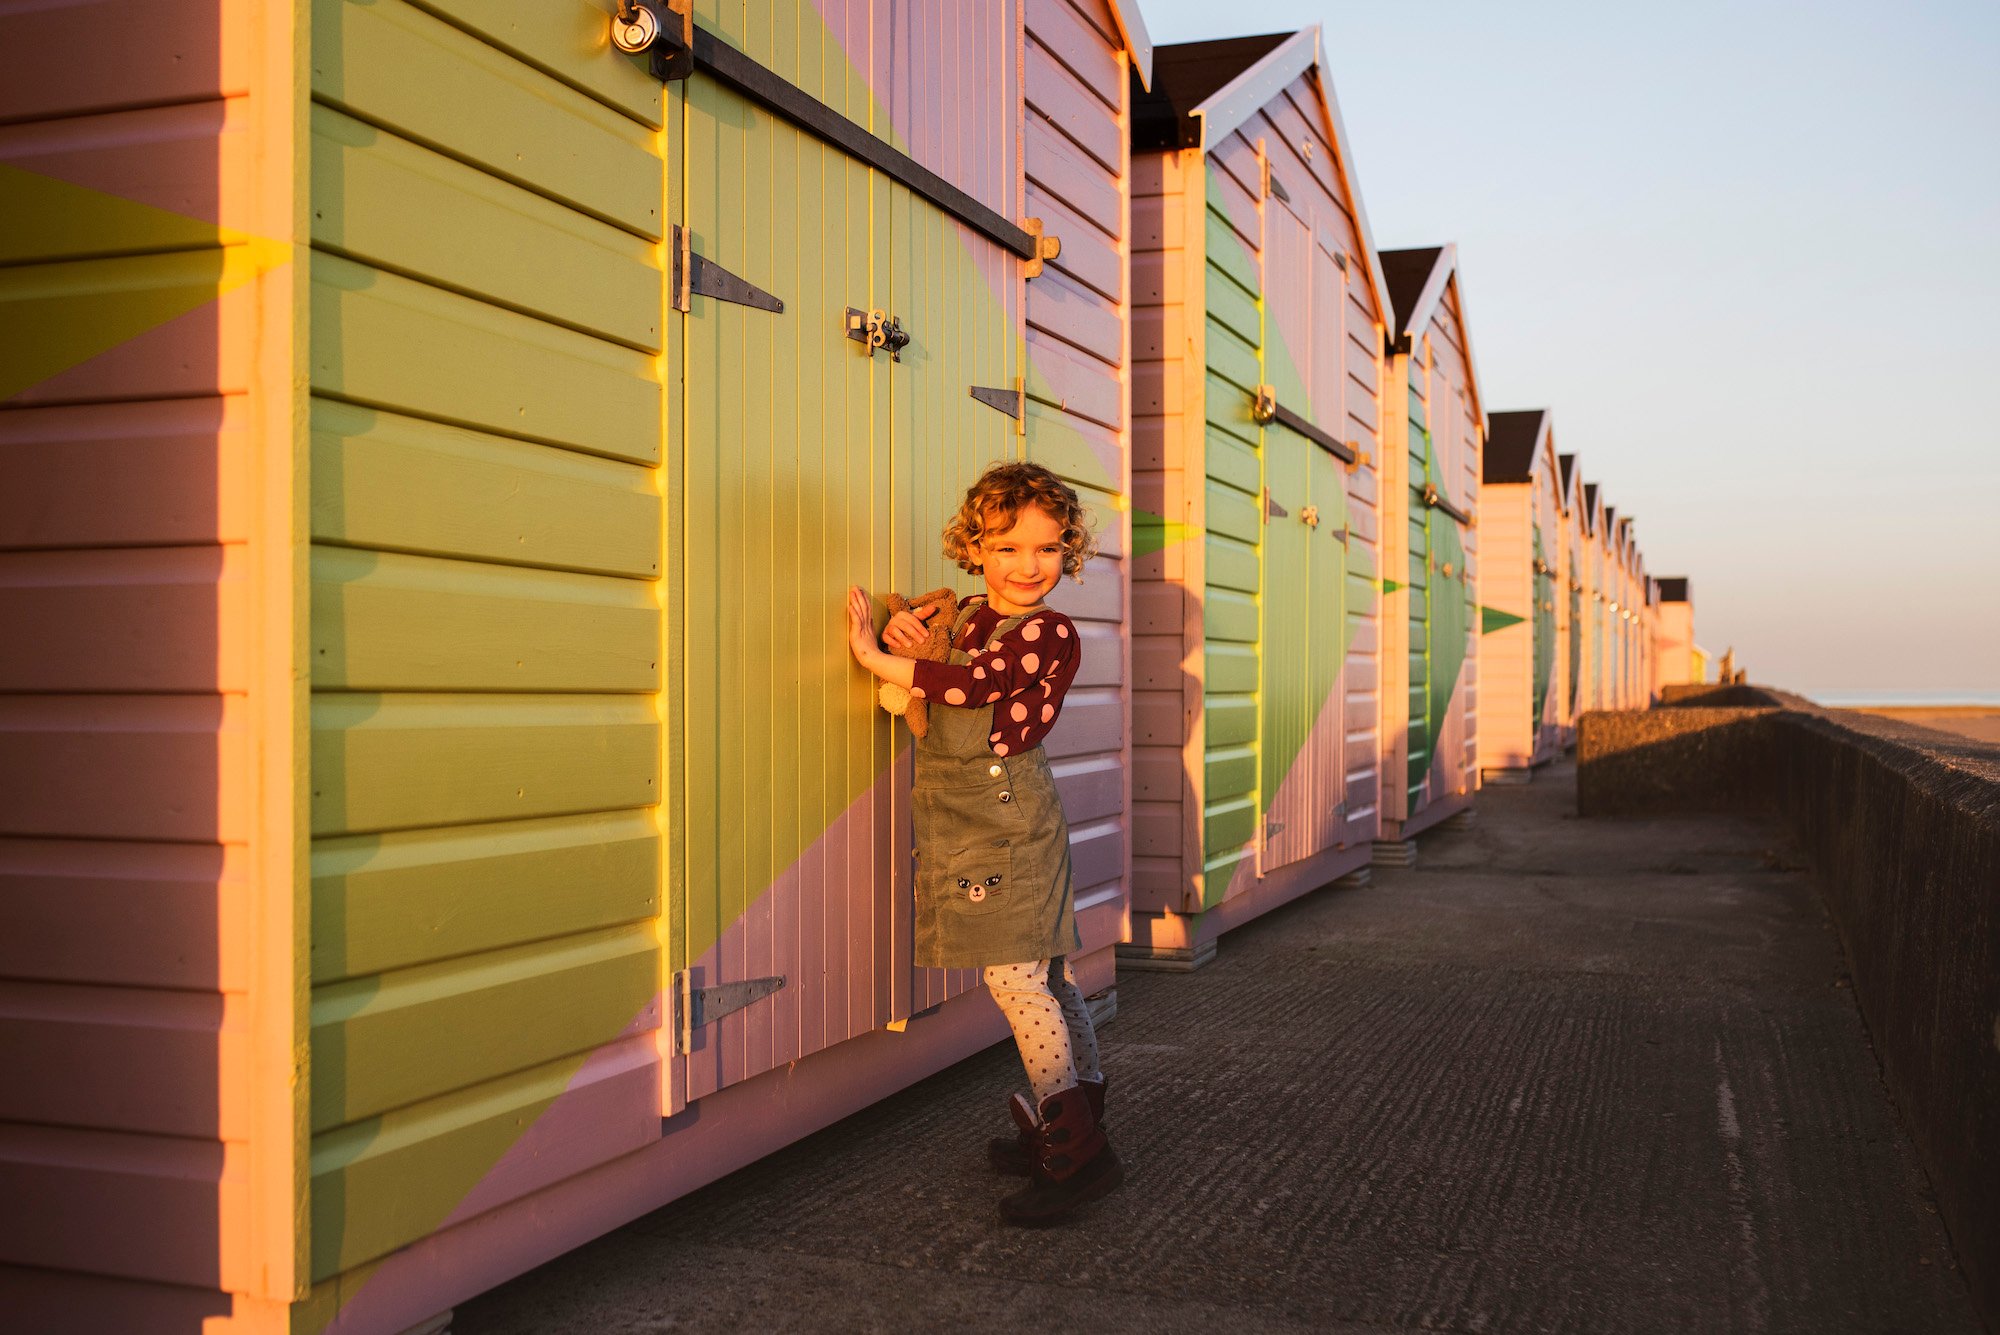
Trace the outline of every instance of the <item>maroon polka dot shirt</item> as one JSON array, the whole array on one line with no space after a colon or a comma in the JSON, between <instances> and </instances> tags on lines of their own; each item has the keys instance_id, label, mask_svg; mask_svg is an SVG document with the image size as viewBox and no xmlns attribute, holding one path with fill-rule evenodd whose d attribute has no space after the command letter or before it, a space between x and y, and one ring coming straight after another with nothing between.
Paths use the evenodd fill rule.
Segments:
<instances>
[{"instance_id":1,"label":"maroon polka dot shirt","mask_svg":"<svg viewBox=\"0 0 2000 1335\"><path fill-rule=\"evenodd\" d=\"M992 631L1006 618L986 605L981 594L962 600L959 607L979 603L956 644L971 655L968 663L959 665L918 660L914 666L913 693L934 704L972 708L993 705L993 730L988 747L997 755L1021 754L1040 744L1060 714L1064 698L1081 662L1081 643L1073 623L1062 614L1044 607L996 642L991 641Z\"/></svg>"}]
</instances>

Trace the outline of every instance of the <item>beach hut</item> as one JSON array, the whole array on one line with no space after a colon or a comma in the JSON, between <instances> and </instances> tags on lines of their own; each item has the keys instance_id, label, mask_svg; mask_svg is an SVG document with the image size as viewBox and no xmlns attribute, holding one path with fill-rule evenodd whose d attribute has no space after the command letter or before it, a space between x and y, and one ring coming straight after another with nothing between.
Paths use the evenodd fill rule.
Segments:
<instances>
[{"instance_id":1,"label":"beach hut","mask_svg":"<svg viewBox=\"0 0 2000 1335\"><path fill-rule=\"evenodd\" d=\"M1487 424L1465 312L1455 246L1386 252L1384 263L1397 325L1386 352L1382 475L1384 576L1382 727L1383 810L1374 859L1385 866L1408 866L1415 856L1414 835L1470 807L1479 782L1478 759L1482 694L1480 613L1477 604L1482 537L1476 522Z\"/></svg>"},{"instance_id":2,"label":"beach hut","mask_svg":"<svg viewBox=\"0 0 2000 1335\"><path fill-rule=\"evenodd\" d=\"M1481 616L1479 762L1484 778L1525 781L1531 769L1558 756L1563 743L1557 593L1563 584L1561 469L1555 452L1551 412L1542 409L1491 413L1482 471L1482 561L1478 581Z\"/></svg>"},{"instance_id":3,"label":"beach hut","mask_svg":"<svg viewBox=\"0 0 2000 1335\"><path fill-rule=\"evenodd\" d=\"M997 1039L1005 1029L970 977L911 967L906 754L840 642L843 587L914 590L963 579L938 556L936 530L959 489L993 456L1033 456L1068 476L1101 514L1105 557L1059 599L1090 644L1051 752L1073 823L1086 991L1109 986L1128 880L1126 643L1128 90L1149 46L1130 0L995 0L994 4L654 3L166 0L81 32L73 6L0 15L0 186L6 193L0 365L0 617L35 630L0 647L0 980L0 1195L63 1204L0 1219L0 1306L18 1329L400 1331Z\"/></svg>"},{"instance_id":4,"label":"beach hut","mask_svg":"<svg viewBox=\"0 0 2000 1335\"><path fill-rule=\"evenodd\" d=\"M1624 536L1618 527L1618 506L1604 506L1604 525L1598 534L1598 553L1604 565L1604 584L1597 589L1604 602L1604 681L1600 709L1624 709L1624 662L1627 648L1624 633L1624 612L1626 605L1624 586Z\"/></svg>"},{"instance_id":5,"label":"beach hut","mask_svg":"<svg viewBox=\"0 0 2000 1335\"><path fill-rule=\"evenodd\" d=\"M1604 542L1605 512L1599 485L1587 482L1583 484L1583 502L1580 510L1581 558L1578 568L1582 584L1579 594L1584 627L1583 680L1579 712L1607 708L1606 674L1609 652L1607 644L1608 620L1604 590L1606 571Z\"/></svg>"},{"instance_id":6,"label":"beach hut","mask_svg":"<svg viewBox=\"0 0 2000 1335\"><path fill-rule=\"evenodd\" d=\"M1653 582L1657 600L1653 637L1652 693L1656 700L1667 686L1700 683L1707 675L1694 636L1691 582L1686 576L1657 578Z\"/></svg>"},{"instance_id":7,"label":"beach hut","mask_svg":"<svg viewBox=\"0 0 2000 1335\"><path fill-rule=\"evenodd\" d=\"M1644 594L1636 573L1636 538L1631 517L1621 513L1614 528L1619 591L1618 629L1621 641L1620 672L1617 686L1620 708L1634 708L1638 702L1637 684L1641 674L1639 622L1643 611Z\"/></svg>"},{"instance_id":8,"label":"beach hut","mask_svg":"<svg viewBox=\"0 0 2000 1335\"><path fill-rule=\"evenodd\" d=\"M1575 454L1558 454L1561 518L1558 542L1561 554L1559 579L1554 590L1558 624L1559 717L1564 748L1574 744L1580 705L1584 655L1585 624L1582 612L1581 551L1582 547L1582 485Z\"/></svg>"},{"instance_id":9,"label":"beach hut","mask_svg":"<svg viewBox=\"0 0 2000 1335\"><path fill-rule=\"evenodd\" d=\"M1383 284L1316 28L1158 49L1152 88L1134 106L1134 860L1131 942L1122 954L1135 967L1194 968L1211 955L1219 932L1366 864L1376 828L1378 441Z\"/></svg>"}]
</instances>

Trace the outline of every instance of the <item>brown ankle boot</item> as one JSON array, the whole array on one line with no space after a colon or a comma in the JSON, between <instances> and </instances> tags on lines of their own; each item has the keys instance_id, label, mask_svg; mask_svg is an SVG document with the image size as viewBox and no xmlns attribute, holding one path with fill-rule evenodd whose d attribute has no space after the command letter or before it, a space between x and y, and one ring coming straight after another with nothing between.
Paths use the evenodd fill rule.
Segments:
<instances>
[{"instance_id":1,"label":"brown ankle boot","mask_svg":"<svg viewBox=\"0 0 2000 1335\"><path fill-rule=\"evenodd\" d=\"M1021 1226L1046 1226L1067 1220L1079 1207L1113 1192L1122 1182L1122 1167L1097 1123L1084 1087L1075 1085L1048 1098L1043 1104L1038 1122L1026 1099L1016 1094L1010 1106L1018 1125L1033 1138L1033 1162L1029 1185L1000 1201L999 1210L1004 1221Z\"/></svg>"},{"instance_id":2,"label":"brown ankle boot","mask_svg":"<svg viewBox=\"0 0 2000 1335\"><path fill-rule=\"evenodd\" d=\"M1033 1138L1028 1130L1019 1130L1015 1136L991 1138L988 1147L989 1163L998 1172L1012 1176L1027 1177L1031 1175L1033 1160ZM1085 1091L1095 1122L1101 1127L1104 1118L1106 1079L1101 1073L1097 1078L1081 1078L1078 1085Z\"/></svg>"}]
</instances>

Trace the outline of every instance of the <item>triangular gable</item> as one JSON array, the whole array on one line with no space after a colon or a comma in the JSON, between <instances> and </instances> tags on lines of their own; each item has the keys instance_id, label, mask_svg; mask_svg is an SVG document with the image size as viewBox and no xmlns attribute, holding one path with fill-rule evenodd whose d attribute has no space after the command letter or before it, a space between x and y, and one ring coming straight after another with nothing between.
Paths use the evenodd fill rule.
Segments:
<instances>
[{"instance_id":1,"label":"triangular gable","mask_svg":"<svg viewBox=\"0 0 2000 1335\"><path fill-rule=\"evenodd\" d=\"M1464 298L1455 242L1443 246L1384 251L1378 256L1384 276L1389 303L1387 326L1391 332L1392 352L1407 352L1414 348L1441 302L1449 301L1457 318L1475 421L1487 422Z\"/></svg>"},{"instance_id":2,"label":"triangular gable","mask_svg":"<svg viewBox=\"0 0 2000 1335\"><path fill-rule=\"evenodd\" d=\"M1579 471L1576 465L1577 456L1573 453L1558 455L1559 481L1558 485L1562 511L1566 516L1573 512L1579 498Z\"/></svg>"},{"instance_id":3,"label":"triangular gable","mask_svg":"<svg viewBox=\"0 0 2000 1335\"><path fill-rule=\"evenodd\" d=\"M1583 483L1584 497L1583 514L1585 533L1594 540L1601 531L1603 523L1603 510L1599 485L1594 483Z\"/></svg>"},{"instance_id":4,"label":"triangular gable","mask_svg":"<svg viewBox=\"0 0 2000 1335\"><path fill-rule=\"evenodd\" d=\"M1353 171L1353 157L1328 68L1324 61L1321 25L1314 24L1288 36L1187 112L1200 122L1199 146L1205 149L1220 142L1278 96L1300 76L1311 73L1324 123L1323 128L1334 152L1336 175L1351 207L1374 303L1385 327L1392 317L1385 278L1362 198ZM1162 59L1173 48L1161 48Z\"/></svg>"}]
</instances>

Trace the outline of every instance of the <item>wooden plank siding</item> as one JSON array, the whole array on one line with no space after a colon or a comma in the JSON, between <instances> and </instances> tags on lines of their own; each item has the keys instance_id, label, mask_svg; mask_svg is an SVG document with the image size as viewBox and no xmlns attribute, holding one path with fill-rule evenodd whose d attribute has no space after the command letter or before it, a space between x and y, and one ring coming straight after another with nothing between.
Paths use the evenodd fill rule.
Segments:
<instances>
[{"instance_id":1,"label":"wooden plank siding","mask_svg":"<svg viewBox=\"0 0 2000 1335\"><path fill-rule=\"evenodd\" d=\"M22 1205L0 1220L0 1307L20 1329L169 1329L222 1321L239 1330L278 1330L305 1274L292 1219L304 1186L304 919L298 665L304 621L295 439L297 184L292 13L231 0L170 0L133 14L103 3L13 8L0 21L0 203L10 222L0 250L0 621L13 629L0 655L0 1029L0 1196ZM78 31L93 32L89 60L76 59Z\"/></svg>"},{"instance_id":2,"label":"wooden plank siding","mask_svg":"<svg viewBox=\"0 0 2000 1335\"><path fill-rule=\"evenodd\" d=\"M344 1275L441 1227L477 1186L487 1207L658 1139L663 1076L654 1035L662 1020L662 733L654 698L662 685L663 441L663 98L659 84L630 61L580 56L567 34L605 6L313 0L310 141L311 892L311 1278L331 1293ZM561 1094L596 1111L570 1159L499 1168L509 1146Z\"/></svg>"},{"instance_id":3,"label":"wooden plank siding","mask_svg":"<svg viewBox=\"0 0 2000 1335\"><path fill-rule=\"evenodd\" d=\"M51 1207L0 1226L0 1307L35 1324L89 1329L398 1330L934 1071L1005 1032L970 971L911 967L907 748L844 651L833 612L847 583L914 590L964 578L939 554L938 531L978 469L998 456L1038 459L1076 487L1097 520L1101 554L1051 601L1078 623L1085 661L1047 748L1071 825L1085 991L1109 987L1134 879L1134 723L1130 76L1120 20L1103 0L977 0L885 7L876 0L696 0L701 25L1010 219L1038 218L1063 247L1040 275L901 184L701 76L668 86L603 40L616 0L169 0L131 14L86 0L0 17L0 179L15 226L0 247L0 616L37 632L0 645L0 886L18 930L0 937L0 1064L40 1073L0 1091L0 1192ZM783 973L788 985L676 1050L669 993L683 967L697 984ZM697 253L781 297L783 316L698 295L677 310L668 279L674 223ZM840 337L848 304L897 314L913 337L900 362ZM969 397L973 385L1022 389L1022 421ZM1254 552L1253 481L1232 518ZM113 34L74 60L79 21Z\"/></svg>"},{"instance_id":4,"label":"wooden plank siding","mask_svg":"<svg viewBox=\"0 0 2000 1335\"><path fill-rule=\"evenodd\" d=\"M1051 467L1074 488L1096 516L1100 555L1086 568L1084 585L1064 584L1051 602L1075 620L1085 648L1082 666L1046 746L1071 829L1077 912L1084 938L1077 965L1088 988L1109 986L1112 948L1122 939L1133 877L1134 642L1126 593L1131 584L1133 496L1131 223L1133 187L1129 143L1129 61L1114 17L1104 0L1026 0L1022 15L1022 212L1062 239L1061 253L1025 286L1025 355L1031 404L1023 440L1027 457Z\"/></svg>"},{"instance_id":5,"label":"wooden plank siding","mask_svg":"<svg viewBox=\"0 0 2000 1335\"><path fill-rule=\"evenodd\" d=\"M1533 485L1528 483L1488 483L1484 489L1481 517L1486 559L1479 585L1480 600L1491 621L1506 617L1509 622L1482 633L1484 703L1480 763L1483 770L1525 769L1534 763L1531 685L1533 650Z\"/></svg>"}]
</instances>

